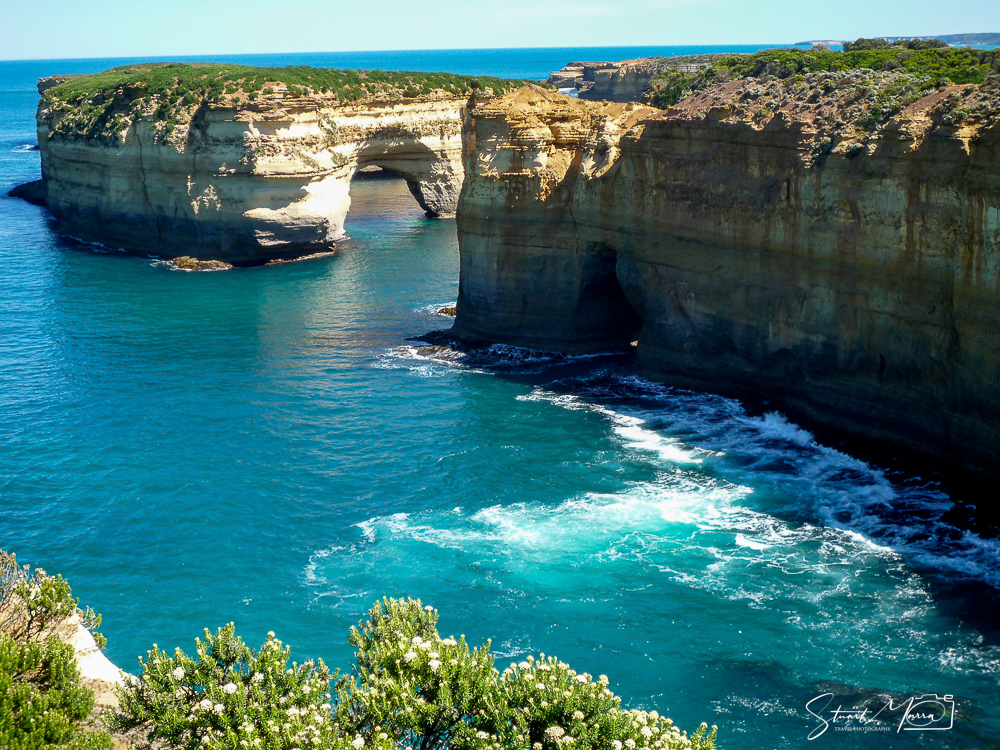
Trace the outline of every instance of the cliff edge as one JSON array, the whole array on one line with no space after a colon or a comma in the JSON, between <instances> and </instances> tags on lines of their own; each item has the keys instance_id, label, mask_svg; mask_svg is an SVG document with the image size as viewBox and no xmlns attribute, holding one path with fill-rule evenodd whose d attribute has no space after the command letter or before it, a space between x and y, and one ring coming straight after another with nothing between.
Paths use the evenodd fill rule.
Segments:
<instances>
[{"instance_id":1,"label":"cliff edge","mask_svg":"<svg viewBox=\"0 0 1000 750\"><path fill-rule=\"evenodd\" d=\"M784 80L742 79L710 87L664 112L634 104L589 103L530 87L473 108L458 219L462 274L454 332L462 337L569 351L622 348L637 339L638 358L649 374L683 386L766 397L787 410L846 431L907 445L967 469L994 473L1000 432L1000 84L950 85L917 80L904 74L850 71L817 73Z\"/></svg>"}]
</instances>

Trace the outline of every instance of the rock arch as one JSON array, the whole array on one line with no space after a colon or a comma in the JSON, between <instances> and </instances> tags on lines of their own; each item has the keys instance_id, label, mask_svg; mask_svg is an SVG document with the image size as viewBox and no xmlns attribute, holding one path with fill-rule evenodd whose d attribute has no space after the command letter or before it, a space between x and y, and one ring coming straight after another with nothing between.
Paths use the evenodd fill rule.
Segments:
<instances>
[{"instance_id":1,"label":"rock arch","mask_svg":"<svg viewBox=\"0 0 1000 750\"><path fill-rule=\"evenodd\" d=\"M85 141L48 137L52 125L40 109L39 138L48 203L65 233L85 240L166 257L185 255L247 266L329 250L344 233L343 224L350 207L350 183L358 168L377 165L403 177L420 206L431 216L454 216L464 175L462 133L468 99L430 95L396 102L349 104L317 98L287 97L256 108L206 107L196 119L167 136L152 116L133 124L115 141Z\"/></svg>"}]
</instances>

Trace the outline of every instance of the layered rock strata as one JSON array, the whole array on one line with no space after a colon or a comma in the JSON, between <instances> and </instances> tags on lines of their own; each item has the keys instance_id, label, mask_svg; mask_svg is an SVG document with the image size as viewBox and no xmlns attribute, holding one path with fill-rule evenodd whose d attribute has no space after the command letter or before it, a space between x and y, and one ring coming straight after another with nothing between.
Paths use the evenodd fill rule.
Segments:
<instances>
[{"instance_id":1,"label":"layered rock strata","mask_svg":"<svg viewBox=\"0 0 1000 750\"><path fill-rule=\"evenodd\" d=\"M881 122L859 104L900 82L890 76L820 74L821 80L778 82L736 81L705 92L664 113L634 105L588 103L531 87L474 108L467 140L466 178L458 211L461 281L454 334L470 339L572 351L622 347L636 338L638 358L649 373L677 384L729 393L763 395L792 412L844 430L908 445L965 467L994 473L1000 430L1000 120L996 87L954 86L935 91Z\"/></svg>"},{"instance_id":2,"label":"layered rock strata","mask_svg":"<svg viewBox=\"0 0 1000 750\"><path fill-rule=\"evenodd\" d=\"M654 78L667 70L679 70L683 72L693 72L710 67L712 58L722 55L702 55L667 58L646 58L616 62L571 62L558 71L552 72L546 82L560 89L573 89L579 98L592 101L607 101L620 103L639 102L644 98Z\"/></svg>"},{"instance_id":3,"label":"layered rock strata","mask_svg":"<svg viewBox=\"0 0 1000 750\"><path fill-rule=\"evenodd\" d=\"M328 250L343 233L344 220L350 206L349 185L356 170L373 164L402 176L421 207L432 216L453 216L462 182L462 125L469 98L443 95L416 96L400 102L343 103L331 94L292 94L280 83L254 100L236 103L204 102L190 112L190 120L170 129L155 116L156 102L118 131L95 138L59 126L63 118L75 114L42 98L37 119L45 197L63 232L78 238L169 258L183 255L241 265L298 257ZM43 79L38 89L44 92L52 83Z\"/></svg>"}]
</instances>

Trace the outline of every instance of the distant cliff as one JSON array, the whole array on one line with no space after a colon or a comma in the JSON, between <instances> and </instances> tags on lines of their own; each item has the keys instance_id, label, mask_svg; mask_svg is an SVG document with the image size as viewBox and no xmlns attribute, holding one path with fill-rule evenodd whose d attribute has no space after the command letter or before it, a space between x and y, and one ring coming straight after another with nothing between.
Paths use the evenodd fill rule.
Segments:
<instances>
[{"instance_id":1,"label":"distant cliff","mask_svg":"<svg viewBox=\"0 0 1000 750\"><path fill-rule=\"evenodd\" d=\"M683 386L764 396L793 412L851 432L905 444L967 468L995 472L1000 432L1000 91L996 81L980 86L929 85L903 75L855 71L776 80L740 80L714 86L664 112L630 104L589 103L530 87L473 108L465 180L458 211L461 280L454 333L464 338L578 352L627 347L636 338L639 359L649 373Z\"/></svg>"},{"instance_id":2,"label":"distant cliff","mask_svg":"<svg viewBox=\"0 0 1000 750\"><path fill-rule=\"evenodd\" d=\"M419 204L431 215L453 215L462 181L462 122L472 93L491 95L519 84L495 79L471 79L445 74L410 74L309 69L264 69L239 66L170 64L134 66L85 77L58 77L41 80L37 123L44 184L26 197L41 193L63 232L87 241L168 257L189 256L237 264L253 264L329 250L341 234L350 203L349 183L357 168L375 164L403 176Z\"/></svg>"}]
</instances>

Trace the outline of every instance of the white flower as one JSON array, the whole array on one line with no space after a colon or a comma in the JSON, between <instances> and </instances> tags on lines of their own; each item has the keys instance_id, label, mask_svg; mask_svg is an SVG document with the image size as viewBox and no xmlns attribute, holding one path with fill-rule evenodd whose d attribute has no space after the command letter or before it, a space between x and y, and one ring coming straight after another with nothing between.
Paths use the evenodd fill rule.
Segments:
<instances>
[{"instance_id":1,"label":"white flower","mask_svg":"<svg viewBox=\"0 0 1000 750\"><path fill-rule=\"evenodd\" d=\"M651 729L647 726L642 726L639 732L647 739L651 737L653 733Z\"/></svg>"},{"instance_id":2,"label":"white flower","mask_svg":"<svg viewBox=\"0 0 1000 750\"><path fill-rule=\"evenodd\" d=\"M422 642L418 644L417 643L417 647L424 650L428 650L432 647L431 643L427 642Z\"/></svg>"},{"instance_id":3,"label":"white flower","mask_svg":"<svg viewBox=\"0 0 1000 750\"><path fill-rule=\"evenodd\" d=\"M517 666L522 669L525 670L529 669L530 667L529 663L525 661L521 661Z\"/></svg>"},{"instance_id":4,"label":"white flower","mask_svg":"<svg viewBox=\"0 0 1000 750\"><path fill-rule=\"evenodd\" d=\"M576 681L580 683L584 683L588 682L588 676L584 674L581 674L576 676Z\"/></svg>"},{"instance_id":5,"label":"white flower","mask_svg":"<svg viewBox=\"0 0 1000 750\"><path fill-rule=\"evenodd\" d=\"M453 646L458 646L458 642L454 638L451 637L444 639L442 641L442 645Z\"/></svg>"},{"instance_id":6,"label":"white flower","mask_svg":"<svg viewBox=\"0 0 1000 750\"><path fill-rule=\"evenodd\" d=\"M299 709L293 707L288 709L286 713L290 717L299 715Z\"/></svg>"},{"instance_id":7,"label":"white flower","mask_svg":"<svg viewBox=\"0 0 1000 750\"><path fill-rule=\"evenodd\" d=\"M357 736L351 743L353 747L359 749L363 747L365 743L363 738L361 736Z\"/></svg>"},{"instance_id":8,"label":"white flower","mask_svg":"<svg viewBox=\"0 0 1000 750\"><path fill-rule=\"evenodd\" d=\"M437 671L441 664L441 662L436 659L432 659L431 661L430 659L429 666L431 667L432 671Z\"/></svg>"},{"instance_id":9,"label":"white flower","mask_svg":"<svg viewBox=\"0 0 1000 750\"><path fill-rule=\"evenodd\" d=\"M424 609L429 612L433 612L433 608L431 605L427 605Z\"/></svg>"},{"instance_id":10,"label":"white flower","mask_svg":"<svg viewBox=\"0 0 1000 750\"><path fill-rule=\"evenodd\" d=\"M198 703L198 707L203 710L210 710L212 707L212 701L208 699L204 699Z\"/></svg>"},{"instance_id":11,"label":"white flower","mask_svg":"<svg viewBox=\"0 0 1000 750\"><path fill-rule=\"evenodd\" d=\"M220 714L224 711L225 707L223 704L214 704L213 709L214 713L219 714Z\"/></svg>"},{"instance_id":12,"label":"white flower","mask_svg":"<svg viewBox=\"0 0 1000 750\"><path fill-rule=\"evenodd\" d=\"M320 707L323 711L329 711L331 708L331 704L327 703L323 703Z\"/></svg>"},{"instance_id":13,"label":"white flower","mask_svg":"<svg viewBox=\"0 0 1000 750\"><path fill-rule=\"evenodd\" d=\"M631 750L635 748L636 744L634 740L630 738L629 738L625 740L625 746Z\"/></svg>"},{"instance_id":14,"label":"white flower","mask_svg":"<svg viewBox=\"0 0 1000 750\"><path fill-rule=\"evenodd\" d=\"M539 690L543 690L545 689L545 685L543 683L539 682L540 683L536 683L535 687Z\"/></svg>"},{"instance_id":15,"label":"white flower","mask_svg":"<svg viewBox=\"0 0 1000 750\"><path fill-rule=\"evenodd\" d=\"M612 742L612 746L613 750L622 750L622 742L618 740L613 740Z\"/></svg>"},{"instance_id":16,"label":"white flower","mask_svg":"<svg viewBox=\"0 0 1000 750\"><path fill-rule=\"evenodd\" d=\"M565 734L565 730L559 726L553 726L545 729L545 735L552 739L557 739L561 737Z\"/></svg>"},{"instance_id":17,"label":"white flower","mask_svg":"<svg viewBox=\"0 0 1000 750\"><path fill-rule=\"evenodd\" d=\"M476 737L479 739L488 739L490 735L486 732L481 730L476 732Z\"/></svg>"},{"instance_id":18,"label":"white flower","mask_svg":"<svg viewBox=\"0 0 1000 750\"><path fill-rule=\"evenodd\" d=\"M404 660L407 662L411 662L416 658L417 654L411 650L404 654Z\"/></svg>"},{"instance_id":19,"label":"white flower","mask_svg":"<svg viewBox=\"0 0 1000 750\"><path fill-rule=\"evenodd\" d=\"M423 639L419 636L415 636L411 639L411 643L415 645L419 645L419 644L423 643Z\"/></svg>"},{"instance_id":20,"label":"white flower","mask_svg":"<svg viewBox=\"0 0 1000 750\"><path fill-rule=\"evenodd\" d=\"M179 666L172 671L173 678L179 681L185 676L185 672L183 668Z\"/></svg>"},{"instance_id":21,"label":"white flower","mask_svg":"<svg viewBox=\"0 0 1000 750\"><path fill-rule=\"evenodd\" d=\"M203 735L200 741L203 744L208 744L210 741L210 737L207 735Z\"/></svg>"},{"instance_id":22,"label":"white flower","mask_svg":"<svg viewBox=\"0 0 1000 750\"><path fill-rule=\"evenodd\" d=\"M259 683L263 681L264 677L263 673L257 672L252 675L251 680L254 683Z\"/></svg>"},{"instance_id":23,"label":"white flower","mask_svg":"<svg viewBox=\"0 0 1000 750\"><path fill-rule=\"evenodd\" d=\"M428 656L432 659L438 659L441 655L437 652L430 652Z\"/></svg>"},{"instance_id":24,"label":"white flower","mask_svg":"<svg viewBox=\"0 0 1000 750\"><path fill-rule=\"evenodd\" d=\"M573 713L573 718L578 721L581 721L585 718L583 712L582 712L578 710Z\"/></svg>"},{"instance_id":25,"label":"white flower","mask_svg":"<svg viewBox=\"0 0 1000 750\"><path fill-rule=\"evenodd\" d=\"M237 685L231 682L223 685L223 690L226 694L230 694L230 695L234 694L237 690Z\"/></svg>"}]
</instances>

